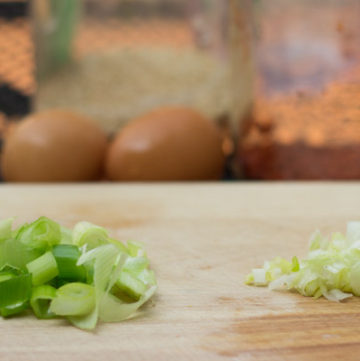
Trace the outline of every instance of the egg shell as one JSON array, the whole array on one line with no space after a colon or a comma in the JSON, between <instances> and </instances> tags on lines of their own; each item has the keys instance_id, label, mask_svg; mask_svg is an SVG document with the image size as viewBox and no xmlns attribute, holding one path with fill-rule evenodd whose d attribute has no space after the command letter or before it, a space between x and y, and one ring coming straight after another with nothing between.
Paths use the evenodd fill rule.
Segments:
<instances>
[{"instance_id":1,"label":"egg shell","mask_svg":"<svg viewBox=\"0 0 360 361\"><path fill-rule=\"evenodd\" d=\"M179 107L162 107L148 113L132 121L118 133L109 148L106 160L106 173L109 180L122 181L172 181L195 180L216 180L222 177L224 169L225 159L222 149L222 140L219 132L215 125L195 110Z\"/></svg>"},{"instance_id":2,"label":"egg shell","mask_svg":"<svg viewBox=\"0 0 360 361\"><path fill-rule=\"evenodd\" d=\"M107 144L107 138L103 131L91 120L84 116L67 110L50 110L30 115L19 123L8 135L5 140L1 164L3 176L6 181L25 182L38 182L87 181L94 180L100 177Z\"/></svg>"}]
</instances>

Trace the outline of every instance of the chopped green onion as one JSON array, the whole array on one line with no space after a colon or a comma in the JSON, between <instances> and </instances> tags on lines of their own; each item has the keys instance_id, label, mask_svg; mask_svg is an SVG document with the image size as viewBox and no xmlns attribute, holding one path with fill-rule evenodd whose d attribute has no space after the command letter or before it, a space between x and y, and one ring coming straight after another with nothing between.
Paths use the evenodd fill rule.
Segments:
<instances>
[{"instance_id":1,"label":"chopped green onion","mask_svg":"<svg viewBox=\"0 0 360 361\"><path fill-rule=\"evenodd\" d=\"M301 261L294 256L291 262L279 257L269 262L265 262L262 268L254 269L246 278L246 283L258 286L269 286L270 289L278 290L279 289L294 290L305 296L310 296L315 298L324 297L332 301L341 301L353 295L360 296L360 222L349 222L347 226L347 233L344 235L338 232L334 233L329 237L324 237L318 230L313 234L309 243L309 251L307 257Z\"/></svg>"},{"instance_id":2,"label":"chopped green onion","mask_svg":"<svg viewBox=\"0 0 360 361\"><path fill-rule=\"evenodd\" d=\"M95 307L96 300L95 299L95 291L93 286L77 282L73 283L69 283L63 286L56 291L56 296L51 303L50 309L54 314L62 316L80 316L89 314Z\"/></svg>"},{"instance_id":3,"label":"chopped green onion","mask_svg":"<svg viewBox=\"0 0 360 361\"><path fill-rule=\"evenodd\" d=\"M128 249L127 249L126 245L125 245L121 242L117 241L119 240L109 238L108 241L109 243L114 245L114 246L118 248L118 250L122 252L122 253L126 253L126 254L128 253Z\"/></svg>"},{"instance_id":4,"label":"chopped green onion","mask_svg":"<svg viewBox=\"0 0 360 361\"><path fill-rule=\"evenodd\" d=\"M104 228L100 227L88 222L80 222L75 225L73 232L73 244L74 244L80 247L86 244L88 249L92 249L108 243L108 233Z\"/></svg>"},{"instance_id":5,"label":"chopped green onion","mask_svg":"<svg viewBox=\"0 0 360 361\"><path fill-rule=\"evenodd\" d=\"M41 285L33 288L32 294L30 300L30 304L33 310L35 315L40 319L47 319L55 317L55 314L49 310L50 304L52 300L56 297L56 290L54 287L47 285Z\"/></svg>"},{"instance_id":6,"label":"chopped green onion","mask_svg":"<svg viewBox=\"0 0 360 361\"><path fill-rule=\"evenodd\" d=\"M31 308L37 317L43 319L64 316L74 325L82 329L93 330L99 320L110 322L120 321L135 315L137 309L153 295L156 289L156 279L153 271L149 269L149 262L143 247L140 243L129 241L125 244L109 237L107 231L102 227L86 222L78 222L72 231L45 217L41 217L30 224L26 223L12 231L13 218L0 221L0 314L4 317L10 317ZM328 297L346 297L346 295L328 291ZM357 273L353 272L353 279L357 279Z\"/></svg>"},{"instance_id":7,"label":"chopped green onion","mask_svg":"<svg viewBox=\"0 0 360 361\"><path fill-rule=\"evenodd\" d=\"M72 281L78 281L83 282L86 280L87 274L86 270L84 266L77 266L77 262L81 254L79 248L73 245L62 244L56 246L51 250L54 256L58 267L59 272L58 277L65 280Z\"/></svg>"},{"instance_id":8,"label":"chopped green onion","mask_svg":"<svg viewBox=\"0 0 360 361\"><path fill-rule=\"evenodd\" d=\"M109 281L113 272L115 262L120 260L118 259L119 252L115 246L109 244L107 245L100 246L87 252L80 257L78 261L78 265L94 262L94 286L95 290L96 304L93 310L90 314L83 316L78 316L70 317L69 320L75 325L80 328L89 330L95 328L98 318L100 303L104 296L112 285Z\"/></svg>"},{"instance_id":9,"label":"chopped green onion","mask_svg":"<svg viewBox=\"0 0 360 361\"><path fill-rule=\"evenodd\" d=\"M107 322L119 322L133 316L138 309L153 296L156 290L156 286L151 286L139 300L133 303L126 303L111 294L106 294L102 300L101 305L99 312L99 317L102 321Z\"/></svg>"},{"instance_id":10,"label":"chopped green onion","mask_svg":"<svg viewBox=\"0 0 360 361\"><path fill-rule=\"evenodd\" d=\"M11 272L6 271L4 272L0 272L0 282L2 282L15 277L15 274Z\"/></svg>"},{"instance_id":11,"label":"chopped green onion","mask_svg":"<svg viewBox=\"0 0 360 361\"><path fill-rule=\"evenodd\" d=\"M128 254L132 257L136 257L141 255L145 255L146 256L144 251L143 250L143 246L141 243L133 241L127 241L127 248Z\"/></svg>"},{"instance_id":12,"label":"chopped green onion","mask_svg":"<svg viewBox=\"0 0 360 361\"><path fill-rule=\"evenodd\" d=\"M299 271L300 267L300 265L297 257L295 255L292 259L292 267L291 271L294 272L295 272Z\"/></svg>"},{"instance_id":13,"label":"chopped green onion","mask_svg":"<svg viewBox=\"0 0 360 361\"><path fill-rule=\"evenodd\" d=\"M34 286L42 285L42 284L46 283L54 278L59 274L57 264L52 252L49 251L33 261L27 264L26 266L28 270L32 276L32 282Z\"/></svg>"},{"instance_id":14,"label":"chopped green onion","mask_svg":"<svg viewBox=\"0 0 360 361\"><path fill-rule=\"evenodd\" d=\"M149 269L144 269L137 277L137 278L149 286L156 286L157 284L156 277L154 271Z\"/></svg>"},{"instance_id":15,"label":"chopped green onion","mask_svg":"<svg viewBox=\"0 0 360 361\"><path fill-rule=\"evenodd\" d=\"M20 302L16 304L12 305L6 306L0 309L1 316L4 317L4 318L13 316L19 314L23 312L29 308L29 302L27 301L23 301L25 302Z\"/></svg>"},{"instance_id":16,"label":"chopped green onion","mask_svg":"<svg viewBox=\"0 0 360 361\"><path fill-rule=\"evenodd\" d=\"M142 295L145 294L146 290L148 289L144 283L131 275L131 274L125 271L122 271L119 278L116 282L115 285L122 291L129 296L136 300L139 300Z\"/></svg>"},{"instance_id":17,"label":"chopped green onion","mask_svg":"<svg viewBox=\"0 0 360 361\"><path fill-rule=\"evenodd\" d=\"M30 299L31 293L31 274L23 274L4 280L0 284L0 309L10 306L18 304L26 301Z\"/></svg>"},{"instance_id":18,"label":"chopped green onion","mask_svg":"<svg viewBox=\"0 0 360 361\"><path fill-rule=\"evenodd\" d=\"M145 269L149 266L149 260L145 257L143 256L139 256L141 257L128 257L124 265L124 271L128 271L130 273L135 274L139 274Z\"/></svg>"},{"instance_id":19,"label":"chopped green onion","mask_svg":"<svg viewBox=\"0 0 360 361\"><path fill-rule=\"evenodd\" d=\"M62 226L60 226L61 231L61 235L60 244L71 244L73 243L72 238L72 230Z\"/></svg>"},{"instance_id":20,"label":"chopped green onion","mask_svg":"<svg viewBox=\"0 0 360 361\"><path fill-rule=\"evenodd\" d=\"M26 271L26 264L33 260L41 255L41 252L38 250L30 248L18 240L14 239L8 239L0 243L0 269L8 265L14 268L20 269L21 270Z\"/></svg>"},{"instance_id":21,"label":"chopped green onion","mask_svg":"<svg viewBox=\"0 0 360 361\"><path fill-rule=\"evenodd\" d=\"M12 237L12 226L14 219L15 218L9 218L0 221L0 242L8 239Z\"/></svg>"},{"instance_id":22,"label":"chopped green onion","mask_svg":"<svg viewBox=\"0 0 360 361\"><path fill-rule=\"evenodd\" d=\"M47 250L51 246L53 246L59 243L61 239L61 229L59 225L55 222L45 217L40 217L39 219L32 223L21 228L16 235L16 239L20 240L24 244L31 248L38 249L43 251Z\"/></svg>"},{"instance_id":23,"label":"chopped green onion","mask_svg":"<svg viewBox=\"0 0 360 361\"><path fill-rule=\"evenodd\" d=\"M68 280L61 278L57 277L55 278L48 283L48 284L57 289L69 283L69 280Z\"/></svg>"}]
</instances>

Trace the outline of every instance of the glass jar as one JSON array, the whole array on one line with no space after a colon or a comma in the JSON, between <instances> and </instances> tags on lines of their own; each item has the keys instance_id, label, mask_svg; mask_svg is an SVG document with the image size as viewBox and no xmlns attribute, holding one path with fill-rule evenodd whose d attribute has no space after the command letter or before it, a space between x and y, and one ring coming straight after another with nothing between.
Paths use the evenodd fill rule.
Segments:
<instances>
[{"instance_id":1,"label":"glass jar","mask_svg":"<svg viewBox=\"0 0 360 361\"><path fill-rule=\"evenodd\" d=\"M28 2L24 0L20 1L0 0L0 137L7 126L9 120L16 121L28 113L31 108L31 97L34 91L33 62L33 47L30 30L30 24L28 13Z\"/></svg>"},{"instance_id":2,"label":"glass jar","mask_svg":"<svg viewBox=\"0 0 360 361\"><path fill-rule=\"evenodd\" d=\"M241 128L241 142L239 148L240 161L248 178L263 179L360 179L360 43L360 2L356 0L300 0L296 1L280 0L253 0L253 42L255 73L253 103L252 110Z\"/></svg>"},{"instance_id":3,"label":"glass jar","mask_svg":"<svg viewBox=\"0 0 360 361\"><path fill-rule=\"evenodd\" d=\"M159 106L180 105L195 108L221 126L224 131L232 134L249 103L249 82L246 70L250 63L240 48L244 42L235 41L243 30L242 24L236 24L236 15L239 11L237 2L233 0L87 0L80 1L70 0L56 1L34 0L35 38L37 53L37 70L38 86L35 104L37 110L64 107L81 112L95 119L108 133L113 133L133 118ZM239 75L239 62L245 63L241 71L244 76ZM246 36L248 51L250 44ZM232 152L229 145L226 152Z\"/></svg>"}]
</instances>

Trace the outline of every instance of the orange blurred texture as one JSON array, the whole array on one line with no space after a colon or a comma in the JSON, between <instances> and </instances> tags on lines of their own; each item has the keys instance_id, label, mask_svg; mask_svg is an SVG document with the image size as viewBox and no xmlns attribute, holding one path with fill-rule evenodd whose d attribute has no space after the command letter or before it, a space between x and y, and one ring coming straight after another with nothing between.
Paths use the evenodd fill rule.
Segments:
<instances>
[{"instance_id":1,"label":"orange blurred texture","mask_svg":"<svg viewBox=\"0 0 360 361\"><path fill-rule=\"evenodd\" d=\"M360 88L360 34L358 25L360 20L360 2L355 0L321 1L312 3L305 0L293 2L283 0L261 1L262 6L255 17L257 21L255 93L252 110L243 125L240 159L246 177L253 179L278 180L350 180L360 179L360 110L359 106Z\"/></svg>"},{"instance_id":2,"label":"orange blurred texture","mask_svg":"<svg viewBox=\"0 0 360 361\"><path fill-rule=\"evenodd\" d=\"M27 16L29 1L8 1L0 0L0 139L10 126L6 120L18 119L30 111L30 98L35 90L34 61L34 48L31 36L30 22Z\"/></svg>"}]
</instances>

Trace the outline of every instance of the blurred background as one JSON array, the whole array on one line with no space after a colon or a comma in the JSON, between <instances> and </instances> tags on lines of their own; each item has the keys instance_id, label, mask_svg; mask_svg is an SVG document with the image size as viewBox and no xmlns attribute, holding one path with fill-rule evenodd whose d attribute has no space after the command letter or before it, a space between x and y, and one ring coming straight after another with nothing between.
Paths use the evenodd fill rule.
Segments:
<instances>
[{"instance_id":1,"label":"blurred background","mask_svg":"<svg viewBox=\"0 0 360 361\"><path fill-rule=\"evenodd\" d=\"M0 113L1 171L3 180L11 182L142 181L255 180L344 180L360 178L360 17L360 3L356 0L299 0L295 3L287 0L121 0L34 0L12 1L0 0Z\"/></svg>"}]
</instances>

